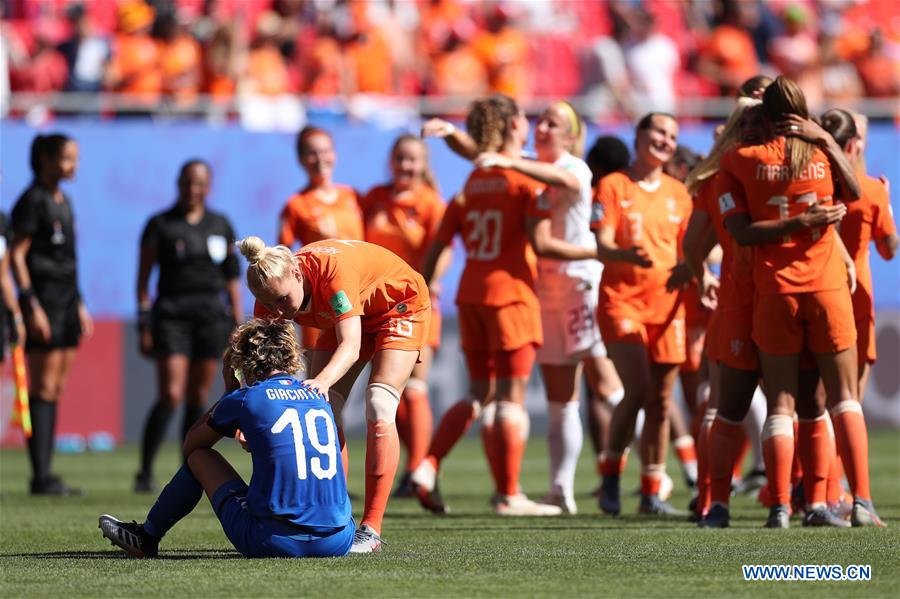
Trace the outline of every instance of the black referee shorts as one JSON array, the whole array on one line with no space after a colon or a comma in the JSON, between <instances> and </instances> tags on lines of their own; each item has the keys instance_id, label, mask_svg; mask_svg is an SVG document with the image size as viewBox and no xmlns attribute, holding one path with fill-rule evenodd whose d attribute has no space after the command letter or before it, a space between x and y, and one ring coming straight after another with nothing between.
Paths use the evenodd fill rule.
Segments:
<instances>
[{"instance_id":1,"label":"black referee shorts","mask_svg":"<svg viewBox=\"0 0 900 599\"><path fill-rule=\"evenodd\" d=\"M45 351L78 347L82 331L78 311L79 301L76 288L68 284L51 281L43 282L33 281L35 294L42 308L46 314L50 325L51 335L49 342L44 342L29 335L26 341L25 351Z\"/></svg>"},{"instance_id":2,"label":"black referee shorts","mask_svg":"<svg viewBox=\"0 0 900 599\"><path fill-rule=\"evenodd\" d=\"M218 359L222 357L234 324L233 320L218 295L191 295L185 296L164 297L157 300L152 313L152 331L154 354L160 357L178 354L187 356L192 359Z\"/></svg>"}]
</instances>

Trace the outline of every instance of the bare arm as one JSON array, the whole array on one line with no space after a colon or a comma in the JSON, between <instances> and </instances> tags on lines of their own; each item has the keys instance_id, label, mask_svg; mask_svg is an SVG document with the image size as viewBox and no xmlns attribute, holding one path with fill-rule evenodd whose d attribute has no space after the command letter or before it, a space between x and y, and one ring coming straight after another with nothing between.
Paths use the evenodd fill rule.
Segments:
<instances>
[{"instance_id":1,"label":"bare arm","mask_svg":"<svg viewBox=\"0 0 900 599\"><path fill-rule=\"evenodd\" d=\"M620 248L615 242L615 230L610 227L601 226L597 231L596 235L597 243L597 257L604 262L625 262L634 264L648 269L652 264L643 248L637 246L626 249Z\"/></svg>"},{"instance_id":2,"label":"bare arm","mask_svg":"<svg viewBox=\"0 0 900 599\"><path fill-rule=\"evenodd\" d=\"M468 160L472 160L478 155L479 151L478 147L474 140L465 132L458 129L451 123L442 119L431 119L422 125L421 137L437 137L442 138L450 149L458 155Z\"/></svg>"},{"instance_id":3,"label":"bare arm","mask_svg":"<svg viewBox=\"0 0 900 599\"><path fill-rule=\"evenodd\" d=\"M443 247L440 251L432 269L433 273L428 283L430 292L436 297L440 296L442 292L442 287L440 281L446 272L450 265L452 260L452 247L448 245ZM426 259L429 257L426 254Z\"/></svg>"},{"instance_id":4,"label":"bare arm","mask_svg":"<svg viewBox=\"0 0 900 599\"><path fill-rule=\"evenodd\" d=\"M31 237L15 235L11 250L12 271L20 292L21 300L20 307L26 316L26 323L29 335L33 335L36 339L46 342L50 341L51 331L49 321L37 298L33 293L32 282L26 260L31 244Z\"/></svg>"},{"instance_id":5,"label":"bare arm","mask_svg":"<svg viewBox=\"0 0 900 599\"><path fill-rule=\"evenodd\" d=\"M776 220L751 221L749 215L743 213L733 214L726 217L725 226L739 245L745 246L760 245L773 242L780 238L802 229L828 226L838 223L846 213L846 206L839 202L830 206L814 204L806 211L788 219Z\"/></svg>"},{"instance_id":6,"label":"bare arm","mask_svg":"<svg viewBox=\"0 0 900 599\"><path fill-rule=\"evenodd\" d=\"M898 248L898 237L895 233L887 236L877 239L875 243L876 249L883 259L890 261L896 256Z\"/></svg>"},{"instance_id":7,"label":"bare arm","mask_svg":"<svg viewBox=\"0 0 900 599\"><path fill-rule=\"evenodd\" d=\"M842 187L844 199L851 201L858 200L861 196L861 191L854 169L841 148L830 134L812 120L791 114L786 116L784 120L778 123L776 127L779 134L799 138L815 144L821 148L827 155Z\"/></svg>"},{"instance_id":8,"label":"bare arm","mask_svg":"<svg viewBox=\"0 0 900 599\"><path fill-rule=\"evenodd\" d=\"M231 279L226 282L226 292L228 296L232 312L232 317L236 325L239 324L244 320L242 301L239 281L236 277L235 279Z\"/></svg>"},{"instance_id":9,"label":"bare arm","mask_svg":"<svg viewBox=\"0 0 900 599\"><path fill-rule=\"evenodd\" d=\"M10 275L11 253L8 249L0 260L0 299L5 307L9 310L12 316L12 323L16 333L16 339L19 344L24 344L25 338L24 339L25 332L23 315L15 291L13 281ZM0 314L0 318L4 317Z\"/></svg>"},{"instance_id":10,"label":"bare arm","mask_svg":"<svg viewBox=\"0 0 900 599\"><path fill-rule=\"evenodd\" d=\"M511 168L547 185L573 191L579 191L581 187L580 183L575 175L567 170L550 163L518 157L511 157L492 152L485 152L478 155L474 162L475 166L479 168L487 168L493 166L504 168Z\"/></svg>"},{"instance_id":11,"label":"bare arm","mask_svg":"<svg viewBox=\"0 0 900 599\"><path fill-rule=\"evenodd\" d=\"M854 261L846 247L840 235L835 235L835 241L841 254L842 260L847 270L847 277L848 287L851 294L855 293L857 285L857 275Z\"/></svg>"},{"instance_id":12,"label":"bare arm","mask_svg":"<svg viewBox=\"0 0 900 599\"><path fill-rule=\"evenodd\" d=\"M223 436L208 425L209 416L209 412L206 414L195 423L188 432L185 438L182 449L184 456L188 456L194 451L198 449L204 449L213 447Z\"/></svg>"},{"instance_id":13,"label":"bare arm","mask_svg":"<svg viewBox=\"0 0 900 599\"><path fill-rule=\"evenodd\" d=\"M446 261L445 268L449 265L450 255L449 257L451 247L439 240L435 240L430 247L423 262L422 273L426 283L430 286L437 277L438 268L438 264L442 259ZM444 259L445 254L448 256Z\"/></svg>"},{"instance_id":14,"label":"bare arm","mask_svg":"<svg viewBox=\"0 0 900 599\"><path fill-rule=\"evenodd\" d=\"M306 385L327 397L328 390L356 363L359 357L361 342L361 316L354 316L340 321L335 326L337 342L337 347L327 364L314 378L303 381Z\"/></svg>"},{"instance_id":15,"label":"bare arm","mask_svg":"<svg viewBox=\"0 0 900 599\"><path fill-rule=\"evenodd\" d=\"M142 247L140 251L139 260L139 264L136 289L137 293L138 305L140 310L150 310L152 303L149 291L149 281L153 265L157 260L156 251L148 247Z\"/></svg>"},{"instance_id":16,"label":"bare arm","mask_svg":"<svg viewBox=\"0 0 900 599\"><path fill-rule=\"evenodd\" d=\"M686 263L692 274L697 280L701 280L705 269L704 263L710 247L704 254L703 250L706 245L704 241L708 235L708 231L712 229L708 213L702 210L693 210L682 241L682 247Z\"/></svg>"},{"instance_id":17,"label":"bare arm","mask_svg":"<svg viewBox=\"0 0 900 599\"><path fill-rule=\"evenodd\" d=\"M551 230L551 222L549 218L529 219L528 228L528 235L535 252L539 256L559 260L571 260L598 259L598 254L597 248L586 248L569 243L561 239L553 237Z\"/></svg>"}]
</instances>

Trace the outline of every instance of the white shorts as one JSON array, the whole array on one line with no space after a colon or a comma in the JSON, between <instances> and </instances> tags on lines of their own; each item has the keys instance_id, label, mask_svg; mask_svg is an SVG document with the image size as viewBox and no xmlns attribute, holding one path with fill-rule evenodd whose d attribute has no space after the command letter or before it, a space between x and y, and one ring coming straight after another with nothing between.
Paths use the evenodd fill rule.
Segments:
<instances>
[{"instance_id":1,"label":"white shorts","mask_svg":"<svg viewBox=\"0 0 900 599\"><path fill-rule=\"evenodd\" d=\"M544 337L544 343L537 351L537 360L539 364L556 365L574 365L589 356L606 356L606 349L601 337L596 318L598 299L598 286L583 280L560 276L542 279L538 286Z\"/></svg>"}]
</instances>

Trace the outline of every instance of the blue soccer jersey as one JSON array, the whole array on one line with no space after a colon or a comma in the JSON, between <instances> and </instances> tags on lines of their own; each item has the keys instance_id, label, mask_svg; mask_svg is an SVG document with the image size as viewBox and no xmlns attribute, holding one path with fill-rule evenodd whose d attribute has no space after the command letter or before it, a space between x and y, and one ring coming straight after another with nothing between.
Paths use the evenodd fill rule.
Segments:
<instances>
[{"instance_id":1,"label":"blue soccer jersey","mask_svg":"<svg viewBox=\"0 0 900 599\"><path fill-rule=\"evenodd\" d=\"M301 526L325 529L346 526L351 520L351 508L346 486L336 425L330 405L322 396L302 386L300 382L288 375L277 375L248 387L241 388L224 396L210 414L209 425L223 436L233 436L239 428L246 439L252 459L253 469L247 500L250 513L258 517L279 517Z\"/></svg>"}]
</instances>

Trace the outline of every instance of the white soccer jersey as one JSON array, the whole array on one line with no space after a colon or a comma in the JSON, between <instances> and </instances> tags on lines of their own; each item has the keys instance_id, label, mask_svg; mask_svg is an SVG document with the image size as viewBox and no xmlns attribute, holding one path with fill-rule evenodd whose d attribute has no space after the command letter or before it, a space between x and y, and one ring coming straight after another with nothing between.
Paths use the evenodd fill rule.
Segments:
<instances>
[{"instance_id":1,"label":"white soccer jersey","mask_svg":"<svg viewBox=\"0 0 900 599\"><path fill-rule=\"evenodd\" d=\"M564 153L554 164L574 174L580 183L579 191L571 191L560 188L548 186L538 201L539 208L551 211L551 229L553 237L564 240L569 243L587 248L596 247L596 240L590 226L592 200L591 171L584 161L568 153ZM547 275L561 274L586 281L596 287L599 283L603 267L602 263L596 260L563 261L540 257L538 266L540 275L538 285L553 284Z\"/></svg>"}]
</instances>

